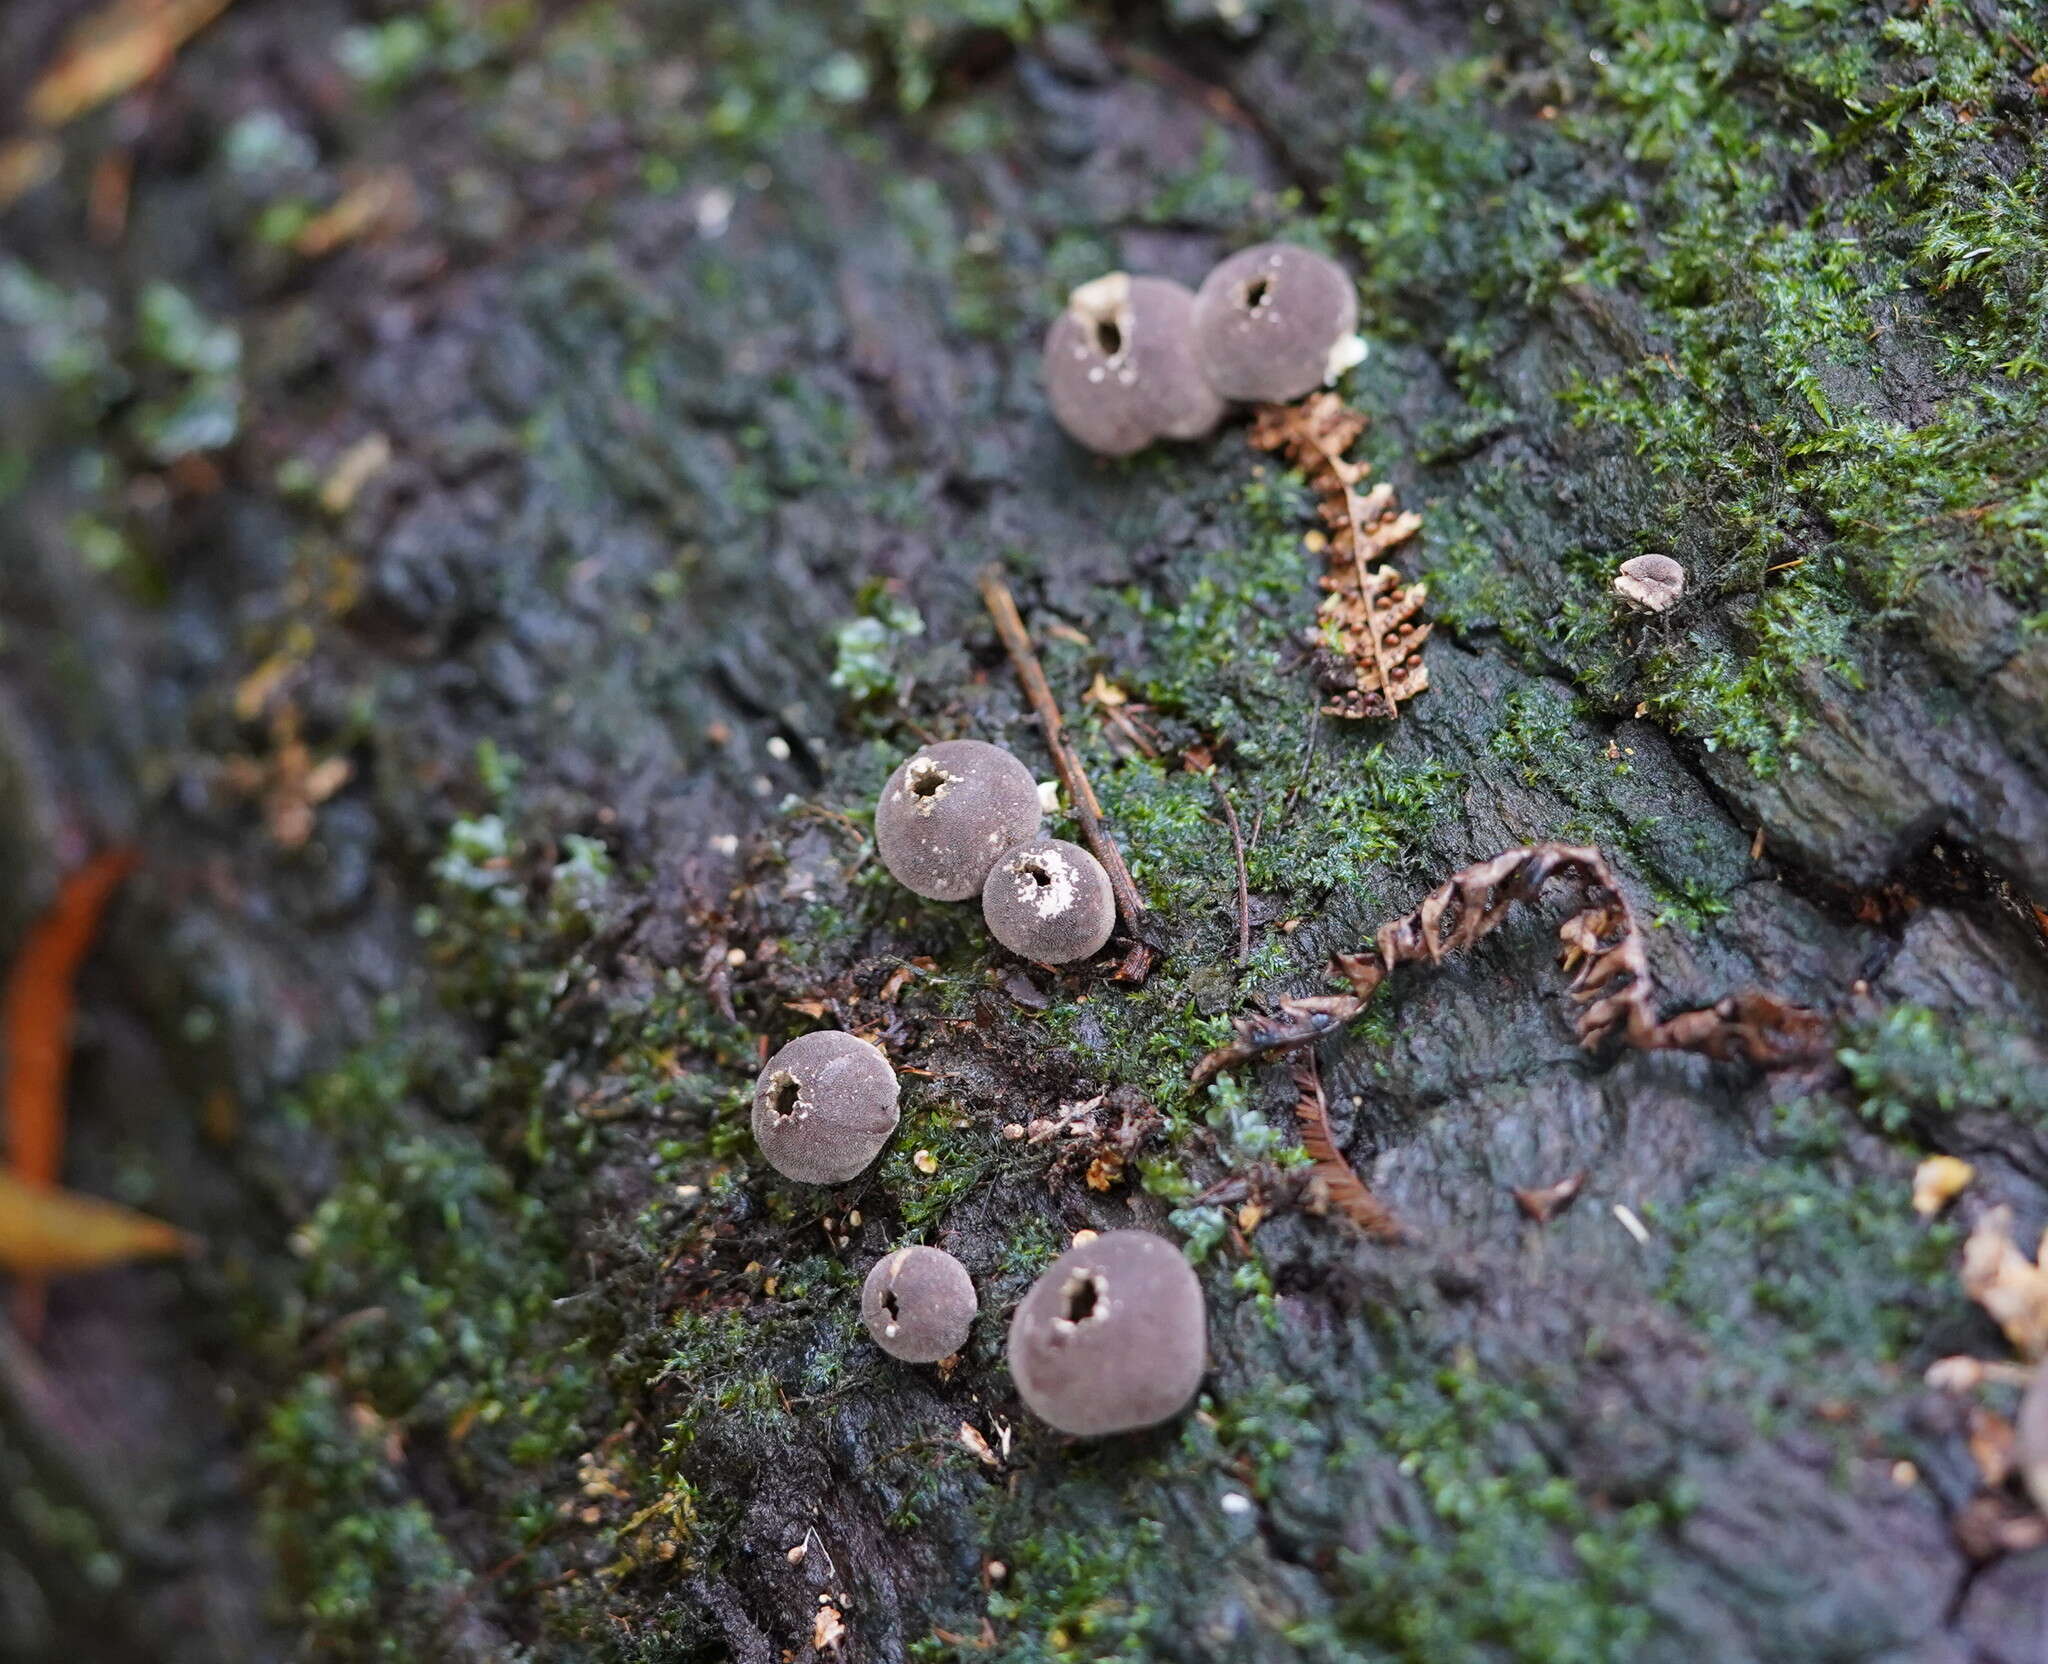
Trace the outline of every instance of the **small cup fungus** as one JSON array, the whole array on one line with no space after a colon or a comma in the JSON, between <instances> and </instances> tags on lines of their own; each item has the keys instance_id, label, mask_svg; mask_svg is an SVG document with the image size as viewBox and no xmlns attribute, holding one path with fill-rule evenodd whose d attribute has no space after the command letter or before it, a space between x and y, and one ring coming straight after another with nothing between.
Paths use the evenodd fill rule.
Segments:
<instances>
[{"instance_id":1,"label":"small cup fungus","mask_svg":"<svg viewBox=\"0 0 2048 1664\"><path fill-rule=\"evenodd\" d=\"M895 1250L873 1266L862 1288L862 1318L872 1339L884 1352L909 1363L932 1363L953 1354L965 1344L979 1305L970 1275L957 1259L940 1249L914 1245Z\"/></svg>"},{"instance_id":2,"label":"small cup fungus","mask_svg":"<svg viewBox=\"0 0 2048 1664\"><path fill-rule=\"evenodd\" d=\"M993 865L1006 849L1037 837L1042 812L1036 782L1024 765L1004 749L980 741L956 740L925 746L898 767L884 787L875 817L877 847L884 865L897 880L920 895L937 900L964 900L978 893Z\"/></svg>"},{"instance_id":3,"label":"small cup fungus","mask_svg":"<svg viewBox=\"0 0 2048 1664\"><path fill-rule=\"evenodd\" d=\"M1327 257L1294 244L1271 243L1248 248L1222 261L1206 277L1194 301L1192 332L1195 355L1211 387L1226 399L1284 403L1306 394L1357 361L1361 345L1356 338L1357 306L1354 285L1345 270Z\"/></svg>"},{"instance_id":4,"label":"small cup fungus","mask_svg":"<svg viewBox=\"0 0 2048 1664\"><path fill-rule=\"evenodd\" d=\"M1070 1249L1043 1273L1018 1306L1009 1331L1008 1362L1022 1398L1033 1413L1060 1431L1081 1436L1098 1436L1150 1426L1179 1414L1195 1396L1206 1364L1206 1312L1200 1284L1178 1248L1161 1237L1139 1230L1119 1230L1097 1236Z\"/></svg>"},{"instance_id":5,"label":"small cup fungus","mask_svg":"<svg viewBox=\"0 0 2048 1664\"><path fill-rule=\"evenodd\" d=\"M1044 372L1050 406L1061 427L1081 445L1104 456L1133 454L1159 438L1196 439L1213 429L1226 408L1199 370L1189 341L1194 295L1171 280L1113 272L1077 288L1045 337Z\"/></svg>"},{"instance_id":6,"label":"small cup fungus","mask_svg":"<svg viewBox=\"0 0 2048 1664\"><path fill-rule=\"evenodd\" d=\"M856 1176L872 1162L898 1124L898 1080L886 1057L874 1046L844 1031L819 1031L793 1039L772 1056L757 1078L752 1115L752 1130L767 1161L786 1177L805 1184L839 1184Z\"/></svg>"},{"instance_id":7,"label":"small cup fungus","mask_svg":"<svg viewBox=\"0 0 2048 1664\"><path fill-rule=\"evenodd\" d=\"M1621 565L1613 584L1614 592L1635 608L1655 613L1667 611L1679 601L1685 589L1686 573L1682 565L1670 557L1652 554L1633 558Z\"/></svg>"},{"instance_id":8,"label":"small cup fungus","mask_svg":"<svg viewBox=\"0 0 2048 1664\"><path fill-rule=\"evenodd\" d=\"M1005 947L1024 957L1047 964L1062 964L1093 956L1108 940L1116 920L1114 895L1107 872L1089 851L1064 840L1047 838L1017 846L1004 853L989 872L982 890L984 917L989 929Z\"/></svg>"}]
</instances>

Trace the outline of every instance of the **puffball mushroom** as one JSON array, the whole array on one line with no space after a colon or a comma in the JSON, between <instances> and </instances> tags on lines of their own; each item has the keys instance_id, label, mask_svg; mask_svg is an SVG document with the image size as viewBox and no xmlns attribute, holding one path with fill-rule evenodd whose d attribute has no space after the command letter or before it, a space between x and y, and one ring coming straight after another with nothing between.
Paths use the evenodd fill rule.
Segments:
<instances>
[{"instance_id":1,"label":"puffball mushroom","mask_svg":"<svg viewBox=\"0 0 2048 1664\"><path fill-rule=\"evenodd\" d=\"M752 1130L767 1161L786 1177L808 1185L840 1184L855 1177L875 1159L899 1122L898 1080L887 1058L874 1046L844 1031L820 1031L798 1037L773 1054L757 1078L752 1111Z\"/></svg>"},{"instance_id":2,"label":"puffball mushroom","mask_svg":"<svg viewBox=\"0 0 2048 1664\"><path fill-rule=\"evenodd\" d=\"M1686 579L1685 569L1677 561L1666 556L1653 554L1636 557L1622 564L1613 583L1615 593L1640 610L1659 613L1669 610L1682 597Z\"/></svg>"},{"instance_id":3,"label":"puffball mushroom","mask_svg":"<svg viewBox=\"0 0 2048 1664\"><path fill-rule=\"evenodd\" d=\"M875 817L877 848L890 875L920 895L937 900L964 900L979 892L992 866L1005 850L1038 837L1041 809L1036 782L1024 765L1004 749L980 741L958 740L926 745L897 768L884 787Z\"/></svg>"},{"instance_id":4,"label":"puffball mushroom","mask_svg":"<svg viewBox=\"0 0 2048 1664\"><path fill-rule=\"evenodd\" d=\"M1076 1436L1098 1436L1146 1427L1178 1415L1193 1400L1206 1365L1206 1311L1200 1284L1180 1251L1168 1240L1141 1230L1119 1230L1100 1235L1067 1251L1042 1274L1017 1308L1008 1335L1008 1365L1027 1408L1056 1429Z\"/></svg>"},{"instance_id":5,"label":"puffball mushroom","mask_svg":"<svg viewBox=\"0 0 2048 1664\"><path fill-rule=\"evenodd\" d=\"M1194 353L1209 386L1226 399L1278 403L1301 397L1357 361L1357 300L1352 278L1337 262L1296 244L1270 243L1248 248L1222 261L1208 274L1195 298L1192 322Z\"/></svg>"},{"instance_id":6,"label":"puffball mushroom","mask_svg":"<svg viewBox=\"0 0 2048 1664\"><path fill-rule=\"evenodd\" d=\"M1056 420L1069 436L1093 452L1109 456L1131 455L1160 438L1196 439L1210 431L1225 413L1224 401L1208 386L1189 344L1194 295L1171 280L1113 272L1077 287L1047 333L1043 360L1048 399Z\"/></svg>"},{"instance_id":7,"label":"puffball mushroom","mask_svg":"<svg viewBox=\"0 0 2048 1664\"><path fill-rule=\"evenodd\" d=\"M1003 854L988 874L982 890L984 917L989 929L1004 946L1023 957L1049 964L1063 964L1093 956L1108 941L1116 919L1114 895L1107 872L1089 851L1065 840L1046 838L1015 847Z\"/></svg>"},{"instance_id":8,"label":"puffball mushroom","mask_svg":"<svg viewBox=\"0 0 2048 1664\"><path fill-rule=\"evenodd\" d=\"M933 1363L952 1354L965 1345L979 1305L970 1275L957 1259L940 1249L917 1245L899 1248L876 1263L863 1283L862 1317L872 1339L887 1354L909 1363Z\"/></svg>"}]
</instances>

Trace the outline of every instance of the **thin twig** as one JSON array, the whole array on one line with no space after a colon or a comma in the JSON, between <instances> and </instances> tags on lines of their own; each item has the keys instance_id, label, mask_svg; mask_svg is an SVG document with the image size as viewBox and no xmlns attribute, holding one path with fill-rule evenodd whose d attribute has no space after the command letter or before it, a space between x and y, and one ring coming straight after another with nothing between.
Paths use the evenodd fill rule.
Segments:
<instances>
[{"instance_id":1,"label":"thin twig","mask_svg":"<svg viewBox=\"0 0 2048 1664\"><path fill-rule=\"evenodd\" d=\"M1279 822L1283 827L1290 820L1298 799L1309 779L1314 759L1322 713L1320 703L1311 706L1308 734L1300 773L1283 804Z\"/></svg>"},{"instance_id":2,"label":"thin twig","mask_svg":"<svg viewBox=\"0 0 2048 1664\"><path fill-rule=\"evenodd\" d=\"M1043 732L1054 768L1066 791L1088 847L1107 872L1124 928L1135 937L1146 909L1118 847L1103 823L1101 806L1068 739L1063 719L1011 592L998 567L992 565L981 571L979 590Z\"/></svg>"},{"instance_id":3,"label":"thin twig","mask_svg":"<svg viewBox=\"0 0 2048 1664\"><path fill-rule=\"evenodd\" d=\"M1219 776L1212 772L1210 779L1232 838L1236 877L1236 893L1238 936L1237 964L1241 967L1248 963L1250 955L1250 919L1246 849L1238 817L1228 793Z\"/></svg>"}]
</instances>

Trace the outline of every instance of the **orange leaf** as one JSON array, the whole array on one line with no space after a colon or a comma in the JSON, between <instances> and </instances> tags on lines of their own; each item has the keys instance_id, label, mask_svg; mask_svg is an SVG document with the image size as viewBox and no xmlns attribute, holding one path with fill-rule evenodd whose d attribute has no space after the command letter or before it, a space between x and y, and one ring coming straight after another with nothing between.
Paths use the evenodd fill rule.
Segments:
<instances>
[{"instance_id":1,"label":"orange leaf","mask_svg":"<svg viewBox=\"0 0 2048 1664\"><path fill-rule=\"evenodd\" d=\"M0 1269L31 1276L93 1270L138 1259L177 1256L194 1251L194 1240L166 1223L114 1203L67 1191L31 1185L10 1174L0 1173Z\"/></svg>"},{"instance_id":2,"label":"orange leaf","mask_svg":"<svg viewBox=\"0 0 2048 1664\"><path fill-rule=\"evenodd\" d=\"M95 857L65 879L54 904L32 927L8 976L0 1016L6 1051L5 1108L9 1163L15 1176L31 1184L54 1185L61 1160L75 979L107 902L137 859L132 850L114 849Z\"/></svg>"},{"instance_id":3,"label":"orange leaf","mask_svg":"<svg viewBox=\"0 0 2048 1664\"><path fill-rule=\"evenodd\" d=\"M168 66L179 47L225 10L232 0L116 0L72 29L54 65L41 77L29 95L28 115L39 126L57 127L148 80Z\"/></svg>"}]
</instances>

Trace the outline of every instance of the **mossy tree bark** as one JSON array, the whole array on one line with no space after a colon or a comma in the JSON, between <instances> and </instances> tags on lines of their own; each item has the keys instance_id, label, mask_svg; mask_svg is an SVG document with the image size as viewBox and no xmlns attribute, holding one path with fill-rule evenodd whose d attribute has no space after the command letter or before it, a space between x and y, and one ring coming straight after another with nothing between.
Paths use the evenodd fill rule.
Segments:
<instances>
[{"instance_id":1,"label":"mossy tree bark","mask_svg":"<svg viewBox=\"0 0 2048 1664\"><path fill-rule=\"evenodd\" d=\"M2042 1645L2042 1557L1991 1553L1965 1402L1920 1385L1932 1358L2004 1348L1954 1281L1958 1230L1995 1202L2047 1220L2048 582L2041 541L2046 34L2021 5L1625 0L1175 4L375 6L243 0L150 89L64 133L62 173L0 221L0 516L0 935L11 942L85 847L132 840L146 857L88 980L70 1178L205 1233L204 1261L60 1288L43 1359L1 1358L0 1625L22 1656L261 1657L1040 1659L2010 1659ZM1272 234L1317 240L1358 270L1371 355L1347 380L1375 467L1426 520L1406 564L1432 587L1431 690L1383 727L1318 722L1300 637L1315 602L1309 495L1241 431L1108 467L1058 437L1035 386L1038 336L1070 284L1117 265L1196 281L1221 251ZM1295 1133L1284 1066L1188 1093L1187 1070L1249 1002L1325 988L1324 963L1470 861L1547 837L1601 845L1652 931L1651 960L1673 1007L1756 985L1830 1014L1840 1065L1774 1078L1677 1055L1583 1053L1534 913L1441 972L1406 972L1319 1058L1345 1149L1412 1233L1389 1247L1284 1201ZM969 909L916 901L871 859L866 813L895 758L926 736L975 735L1046 761L973 583L1005 561L1165 952L1142 988L1006 960ZM1001 1363L1003 1318L1072 1231L1141 1223L1186 1243L1210 1298L1212 1368L1199 1412L1149 1436L1074 1446L1023 1418ZM779 1183L750 1150L746 1091L763 1050L820 1021L876 1033L907 1072L903 1129L867 1178L826 1194ZM860 1277L891 1243L942 1243L975 1273L985 1317L951 1372L894 1366L858 1330ZM1001 1130L1074 1107L1145 1136L1119 1175ZM1655 550L1689 567L1684 607L1644 623L1609 596L1619 561ZM1978 1168L1949 1222L1914 1218L1909 1174L1934 1149ZM1205 755L1246 831L1253 953L1239 966L1235 863ZM1577 1208L1533 1228L1510 1193L1585 1170ZM1098 677L1144 708L1152 757L1084 697ZM53 43L72 7L41 0L19 37Z\"/></svg>"}]
</instances>

